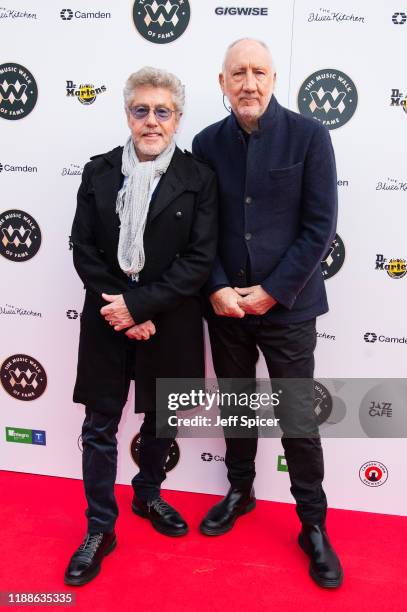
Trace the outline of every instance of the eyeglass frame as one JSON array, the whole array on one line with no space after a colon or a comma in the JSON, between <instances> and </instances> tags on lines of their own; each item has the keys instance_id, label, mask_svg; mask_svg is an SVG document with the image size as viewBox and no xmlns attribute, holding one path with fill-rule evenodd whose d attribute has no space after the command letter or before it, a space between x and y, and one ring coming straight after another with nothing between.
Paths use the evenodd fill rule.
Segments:
<instances>
[{"instance_id":1,"label":"eyeglass frame","mask_svg":"<svg viewBox=\"0 0 407 612\"><path fill-rule=\"evenodd\" d=\"M134 119L141 121L145 120L149 116L151 111L153 111L155 118L160 122L165 122L171 119L172 115L180 112L177 110L170 109L164 106L150 107L150 106L139 104L141 105L129 107L128 110ZM164 119L157 116L157 110L163 109L169 112L169 116ZM142 108L147 111L144 117L136 117L133 111L136 109L140 109Z\"/></svg>"}]
</instances>

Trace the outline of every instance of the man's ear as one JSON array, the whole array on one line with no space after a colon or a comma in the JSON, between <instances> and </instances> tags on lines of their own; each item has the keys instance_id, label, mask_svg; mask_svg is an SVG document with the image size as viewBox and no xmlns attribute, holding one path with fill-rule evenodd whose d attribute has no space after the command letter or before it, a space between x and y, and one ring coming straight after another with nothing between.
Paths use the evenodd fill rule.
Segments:
<instances>
[{"instance_id":1,"label":"man's ear","mask_svg":"<svg viewBox=\"0 0 407 612\"><path fill-rule=\"evenodd\" d=\"M222 71L220 74L219 72L219 78L218 76L220 86L223 94L225 95L224 82L224 75Z\"/></svg>"}]
</instances>

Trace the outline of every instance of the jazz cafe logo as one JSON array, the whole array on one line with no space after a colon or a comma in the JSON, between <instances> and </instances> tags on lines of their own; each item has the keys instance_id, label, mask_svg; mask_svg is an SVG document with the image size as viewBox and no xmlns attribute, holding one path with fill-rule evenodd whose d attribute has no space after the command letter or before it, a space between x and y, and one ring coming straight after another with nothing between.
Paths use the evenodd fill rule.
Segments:
<instances>
[{"instance_id":1,"label":"jazz cafe logo","mask_svg":"<svg viewBox=\"0 0 407 612\"><path fill-rule=\"evenodd\" d=\"M358 96L355 84L349 76L338 70L329 68L316 71L307 77L302 84L298 93L298 106L300 113L321 122L330 130L336 129L342 126L350 120L356 109L358 101Z\"/></svg>"},{"instance_id":2,"label":"jazz cafe logo","mask_svg":"<svg viewBox=\"0 0 407 612\"><path fill-rule=\"evenodd\" d=\"M145 0L136 0L133 7L133 20L136 28L140 35L150 42L161 44L172 42L181 36L185 31L189 23L190 17L190 6L188 0L167 0L165 3L161 2Z\"/></svg>"},{"instance_id":3,"label":"jazz cafe logo","mask_svg":"<svg viewBox=\"0 0 407 612\"><path fill-rule=\"evenodd\" d=\"M100 87L96 87L92 84L89 83L85 84L81 84L78 86L71 80L66 80L66 93L67 97L76 97L82 105L90 105L94 103L98 95L106 92L106 85L101 85Z\"/></svg>"},{"instance_id":4,"label":"jazz cafe logo","mask_svg":"<svg viewBox=\"0 0 407 612\"><path fill-rule=\"evenodd\" d=\"M178 443L174 439L171 444L167 458L164 467L165 471L168 472L174 469L178 463L180 458L180 451ZM130 453L133 460L139 467L140 443L140 432L132 439L130 446Z\"/></svg>"}]
</instances>

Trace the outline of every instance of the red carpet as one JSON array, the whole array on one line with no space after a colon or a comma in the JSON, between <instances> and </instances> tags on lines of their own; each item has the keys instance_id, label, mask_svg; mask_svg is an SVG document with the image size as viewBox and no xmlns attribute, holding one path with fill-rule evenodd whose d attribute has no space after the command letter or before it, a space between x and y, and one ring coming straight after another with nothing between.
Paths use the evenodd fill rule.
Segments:
<instances>
[{"instance_id":1,"label":"red carpet","mask_svg":"<svg viewBox=\"0 0 407 612\"><path fill-rule=\"evenodd\" d=\"M259 501L255 511L239 519L233 531L221 537L209 538L199 534L197 528L202 515L219 498L209 495L165 491L165 498L180 510L190 525L190 534L177 540L156 533L149 523L133 515L130 508L131 486L116 486L120 513L117 525L118 547L104 562L101 573L94 581L82 587L66 587L63 583L64 570L70 556L81 541L85 531L84 500L81 481L9 472L3 472L0 477L3 502L1 509L0 591L76 592L76 610L107 611L139 611L181 612L188 610L219 612L281 610L307 612L387 611L406 612L407 566L407 518L337 510L329 510L328 530L344 565L345 577L342 589L328 592L314 585L307 573L308 561L295 542L299 525L292 505ZM49 605L48 610L61 608ZM28 608L15 606L20 611Z\"/></svg>"}]
</instances>

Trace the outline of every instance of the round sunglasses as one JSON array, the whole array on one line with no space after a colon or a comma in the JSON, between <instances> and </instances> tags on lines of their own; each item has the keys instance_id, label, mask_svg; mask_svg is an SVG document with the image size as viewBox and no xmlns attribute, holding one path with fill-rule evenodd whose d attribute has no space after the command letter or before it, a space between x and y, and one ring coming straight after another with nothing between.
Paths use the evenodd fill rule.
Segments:
<instances>
[{"instance_id":1,"label":"round sunglasses","mask_svg":"<svg viewBox=\"0 0 407 612\"><path fill-rule=\"evenodd\" d=\"M152 110L157 120L162 121L166 121L170 119L173 113L176 113L176 111L163 106L156 107L152 108L148 106L141 106L135 106L130 108L129 110L132 115L135 119L140 120L145 119L149 114L151 109Z\"/></svg>"}]
</instances>

